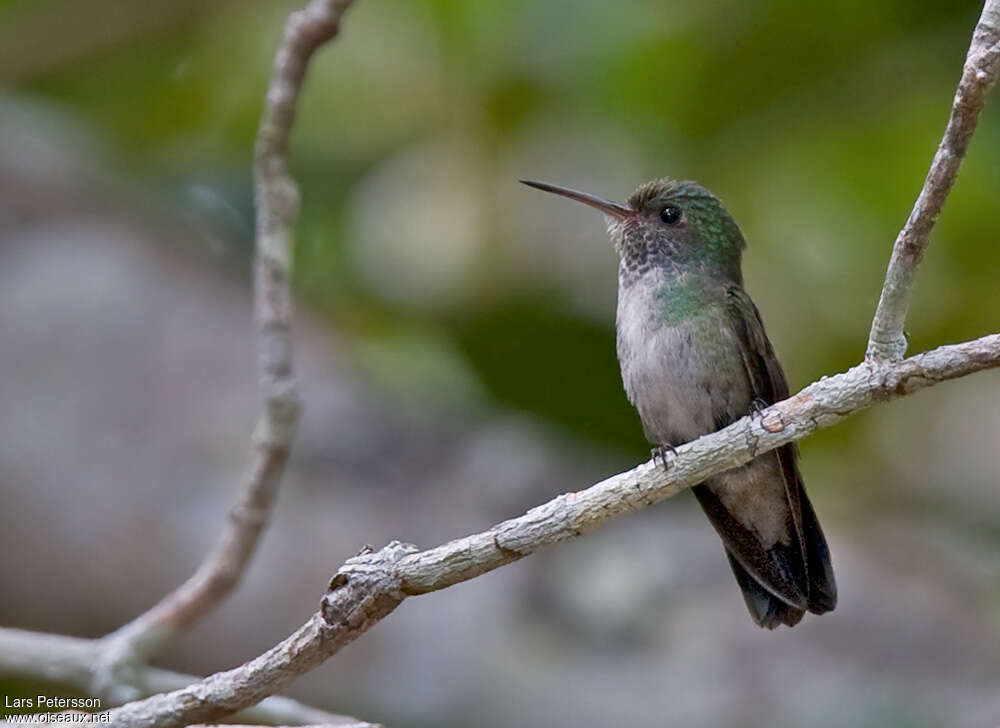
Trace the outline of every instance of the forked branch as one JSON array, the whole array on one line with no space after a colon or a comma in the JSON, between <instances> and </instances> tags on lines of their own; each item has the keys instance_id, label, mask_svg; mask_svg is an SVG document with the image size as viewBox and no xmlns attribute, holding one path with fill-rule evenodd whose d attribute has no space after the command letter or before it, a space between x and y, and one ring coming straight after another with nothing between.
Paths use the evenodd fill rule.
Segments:
<instances>
[{"instance_id":1,"label":"forked branch","mask_svg":"<svg viewBox=\"0 0 1000 728\"><path fill-rule=\"evenodd\" d=\"M580 491L569 492L488 530L427 550L396 542L377 552L366 551L347 561L335 575L317 613L283 642L246 664L169 693L155 695L109 711L113 725L130 728L178 726L213 721L253 705L327 659L394 610L407 597L443 589L521 559L546 546L577 537L616 518L665 499L713 475L745 463L764 452L796 440L870 406L967 374L1000 366L1000 333L906 358L902 330L915 273L934 222L950 190L988 94L1000 69L1000 0L988 0L974 34L946 132L914 209L894 246L865 361L843 373L820 379L796 394L730 426L677 448L667 472L651 461ZM289 360L287 261L298 196L287 174L287 142L302 78L314 49L333 34L347 1L317 0L291 17L278 55L257 149L255 172L258 188L258 320L264 345L262 371L268 407L257 442L280 474L297 415L291 384ZM193 596L176 597L172 608L151 623L160 625L132 645L157 644L159 628L175 629L203 612L211 590L192 587Z\"/></svg>"},{"instance_id":2,"label":"forked branch","mask_svg":"<svg viewBox=\"0 0 1000 728\"><path fill-rule=\"evenodd\" d=\"M192 625L225 598L239 582L268 523L298 423L300 409L292 367L292 307L289 281L291 255L299 204L298 188L288 172L287 161L289 138L306 69L314 51L337 33L341 17L352 0L314 0L305 9L290 14L275 62L256 143L254 173L257 216L254 303L260 385L265 404L253 437L250 460L243 478L239 499L232 507L219 540L192 577L147 612L105 638L104 659L110 669L145 662L176 633ZM101 674L111 687L121 682L113 669Z\"/></svg>"},{"instance_id":3,"label":"forked branch","mask_svg":"<svg viewBox=\"0 0 1000 728\"><path fill-rule=\"evenodd\" d=\"M678 448L666 471L654 460L576 492L568 492L516 518L500 523L488 530L421 552L416 546L395 542L376 552L366 551L347 561L332 580L319 612L287 639L259 657L233 670L218 673L179 691L134 702L111 711L112 724L121 728L171 728L194 722L209 722L256 702L323 662L390 613L407 597L442 589L481 575L529 555L542 548L590 532L613 519L659 502L713 475L745 463L760 454L834 424L874 404L909 394L944 381L1000 365L1000 333L969 342L943 347L897 362L865 361L846 372L817 381L795 395L762 411Z\"/></svg>"},{"instance_id":4,"label":"forked branch","mask_svg":"<svg viewBox=\"0 0 1000 728\"><path fill-rule=\"evenodd\" d=\"M987 95L995 84L1000 73L1000 0L987 0L974 33L955 95L948 123L922 188L907 221L896 239L869 337L867 358L899 360L905 355L907 347L904 326L909 309L916 272L929 242L930 233L952 188L985 104Z\"/></svg>"}]
</instances>

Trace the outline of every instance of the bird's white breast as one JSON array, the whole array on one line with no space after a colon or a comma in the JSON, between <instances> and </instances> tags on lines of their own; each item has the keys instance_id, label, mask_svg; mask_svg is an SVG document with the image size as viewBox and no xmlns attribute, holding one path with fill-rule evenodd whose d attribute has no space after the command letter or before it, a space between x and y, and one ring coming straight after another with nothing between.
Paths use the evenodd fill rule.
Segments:
<instances>
[{"instance_id":1,"label":"bird's white breast","mask_svg":"<svg viewBox=\"0 0 1000 728\"><path fill-rule=\"evenodd\" d=\"M739 342L719 307L707 306L690 319L677 323L667 323L657 293L662 287L663 271L654 270L619 290L617 321L618 352L623 381L629 399L638 410L648 439L655 444L680 444L717 429L717 421L732 414L745 412L749 404L748 384L739 350Z\"/></svg>"}]
</instances>

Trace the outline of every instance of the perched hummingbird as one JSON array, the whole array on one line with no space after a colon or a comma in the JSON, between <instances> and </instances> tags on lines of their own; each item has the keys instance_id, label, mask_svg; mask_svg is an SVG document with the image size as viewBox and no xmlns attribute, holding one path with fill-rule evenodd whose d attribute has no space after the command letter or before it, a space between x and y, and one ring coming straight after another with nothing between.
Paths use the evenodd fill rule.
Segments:
<instances>
[{"instance_id":1,"label":"perched hummingbird","mask_svg":"<svg viewBox=\"0 0 1000 728\"><path fill-rule=\"evenodd\" d=\"M676 446L722 428L752 412L789 396L786 379L766 334L757 308L742 287L741 255L746 243L737 224L717 196L695 182L660 179L641 185L623 205L560 186L526 180L524 184L584 203L602 212L620 261L616 327L618 356L626 394L638 411L647 438L661 457ZM758 456L748 464L713 477L692 488L700 504L723 541L726 553L753 620L762 627L795 626L807 611L820 615L835 608L837 596L828 547L799 473L795 443Z\"/></svg>"}]
</instances>

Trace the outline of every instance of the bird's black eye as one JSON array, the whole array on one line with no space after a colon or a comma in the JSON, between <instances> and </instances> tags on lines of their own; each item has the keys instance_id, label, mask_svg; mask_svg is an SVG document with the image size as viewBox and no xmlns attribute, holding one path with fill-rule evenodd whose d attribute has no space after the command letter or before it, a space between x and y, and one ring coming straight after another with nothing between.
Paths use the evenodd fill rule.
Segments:
<instances>
[{"instance_id":1,"label":"bird's black eye","mask_svg":"<svg viewBox=\"0 0 1000 728\"><path fill-rule=\"evenodd\" d=\"M660 212L659 218L666 224L673 225L680 221L682 215L682 211L677 205L666 205Z\"/></svg>"}]
</instances>

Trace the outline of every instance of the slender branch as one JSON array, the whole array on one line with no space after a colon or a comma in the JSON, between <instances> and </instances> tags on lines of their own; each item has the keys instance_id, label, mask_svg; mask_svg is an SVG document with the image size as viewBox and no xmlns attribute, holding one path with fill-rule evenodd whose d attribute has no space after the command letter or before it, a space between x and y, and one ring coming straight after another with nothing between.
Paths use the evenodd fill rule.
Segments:
<instances>
[{"instance_id":1,"label":"slender branch","mask_svg":"<svg viewBox=\"0 0 1000 728\"><path fill-rule=\"evenodd\" d=\"M20 721L0 720L0 728L11 728L28 724L38 727L51 726L63 728L67 725L91 725L93 720L90 714L80 711L66 711L58 714L35 714L30 717L30 721ZM383 728L379 725L362 722L325 722L308 724L294 723L295 728ZM226 728L259 728L258 724L244 724L226 723ZM206 724L193 724L190 728L210 728ZM277 728L292 728L292 726L277 726ZM71 714L76 720L68 719ZM212 724L212 728L217 728L217 724Z\"/></svg>"},{"instance_id":2,"label":"slender branch","mask_svg":"<svg viewBox=\"0 0 1000 728\"><path fill-rule=\"evenodd\" d=\"M794 396L720 430L678 448L666 472L651 461L580 491L567 493L493 528L425 551L396 541L376 553L368 550L347 561L334 577L318 612L283 642L246 664L167 693L159 694L107 711L114 726L180 726L217 719L256 704L329 657L391 613L406 597L438 590L481 575L549 546L594 530L610 520L665 499L720 472L745 464L760 454L803 437L868 407L968 373L1000 366L1000 333L937 349L906 359L902 327L915 274L932 225L948 194L1000 64L1000 0L988 0L974 36L945 135L911 216L896 242L870 338L867 360L846 372L817 381ZM263 525L286 459L298 414L290 365L290 305L287 279L291 237L297 210L297 191L287 172L288 136L307 63L317 47L336 33L340 15L351 0L313 0L306 9L290 16L284 41L278 53L258 141L255 168L258 201L257 310L266 410L255 438L256 448L248 479L266 498L239 503L231 526L207 567L157 608L122 630L118 642L134 655L149 654L172 633L210 609L235 583ZM66 656L79 645L51 657L52 674L75 680L89 680L87 668ZM98 646L99 654L107 654L109 641ZM165 672L144 668L150 676Z\"/></svg>"},{"instance_id":3,"label":"slender branch","mask_svg":"<svg viewBox=\"0 0 1000 728\"><path fill-rule=\"evenodd\" d=\"M930 233L954 183L990 91L1000 75L1000 0L986 0L980 19L974 31L945 132L930 167L926 179L907 221L896 239L869 337L867 357L898 360L905 355L907 344L903 329L910 305L912 289L917 270L929 241Z\"/></svg>"},{"instance_id":4,"label":"slender branch","mask_svg":"<svg viewBox=\"0 0 1000 728\"><path fill-rule=\"evenodd\" d=\"M44 680L87 693L93 681L97 658L101 647L95 640L14 629L0 628L0 674ZM233 719L266 725L299 724L311 723L352 728L378 728L376 724L368 723L349 716L334 714L305 705L285 697L272 696L238 713ZM198 681L200 677L144 666L134 670L135 688L141 697L178 690Z\"/></svg>"},{"instance_id":5,"label":"slender branch","mask_svg":"<svg viewBox=\"0 0 1000 728\"><path fill-rule=\"evenodd\" d=\"M144 664L175 635L211 611L236 587L253 555L269 519L293 441L300 410L292 368L292 311L289 281L292 240L298 214L298 190L286 166L289 138L306 69L314 51L337 34L340 19L352 0L313 0L306 8L290 15L276 56L255 150L254 172L257 215L254 304L260 385L265 403L254 434L250 457L238 496L216 545L188 580L145 613L99 641L0 629L0 674L29 675L69 685L115 704L185 687L199 678L148 667ZM256 707L242 712L240 717L260 723L303 722L365 726L372 725L308 707L284 698L269 698Z\"/></svg>"},{"instance_id":6,"label":"slender branch","mask_svg":"<svg viewBox=\"0 0 1000 728\"><path fill-rule=\"evenodd\" d=\"M866 360L844 373L820 379L793 396L721 430L678 447L666 471L653 460L580 491L567 493L488 530L424 551L396 541L377 552L365 551L345 563L332 580L319 612L287 639L254 660L173 693L158 695L111 710L112 724L123 728L168 727L211 721L256 702L327 659L393 611L406 597L439 590L481 575L544 548L593 530L613 519L659 502L713 475L744 464L764 452L796 440L874 404L903 396L947 380L1000 365L1000 333L969 342L943 347L897 362Z\"/></svg>"},{"instance_id":7,"label":"slender branch","mask_svg":"<svg viewBox=\"0 0 1000 728\"><path fill-rule=\"evenodd\" d=\"M314 0L307 7L289 16L282 42L276 56L256 144L254 170L257 213L255 276L255 318L258 342L260 383L265 405L253 438L251 454L238 499L229 512L228 520L214 548L188 580L145 613L105 638L93 690L112 698L132 699L128 686L135 682L126 673L148 660L176 634L194 623L221 602L238 584L268 523L292 444L300 410L292 368L292 312L289 277L292 244L298 212L298 190L287 169L289 138L305 73L314 50L337 34L341 17L352 0Z\"/></svg>"},{"instance_id":8,"label":"slender branch","mask_svg":"<svg viewBox=\"0 0 1000 728\"><path fill-rule=\"evenodd\" d=\"M67 710L59 713L38 713L28 716L24 716L16 722L8 720L0 720L0 728L10 728L14 726L32 725L37 726L57 726L63 728L67 725L94 725L92 714L79 710ZM326 721L321 723L303 723L297 722L293 724L296 728L385 728L375 723L368 723L349 720ZM253 723L244 725L237 723L226 723L226 728L260 728L260 723ZM206 725L195 723L191 728L210 728ZM282 725L275 723L276 728L291 728L291 725ZM249 713L245 712L240 714L245 718ZM219 724L211 724L214 728Z\"/></svg>"}]
</instances>

